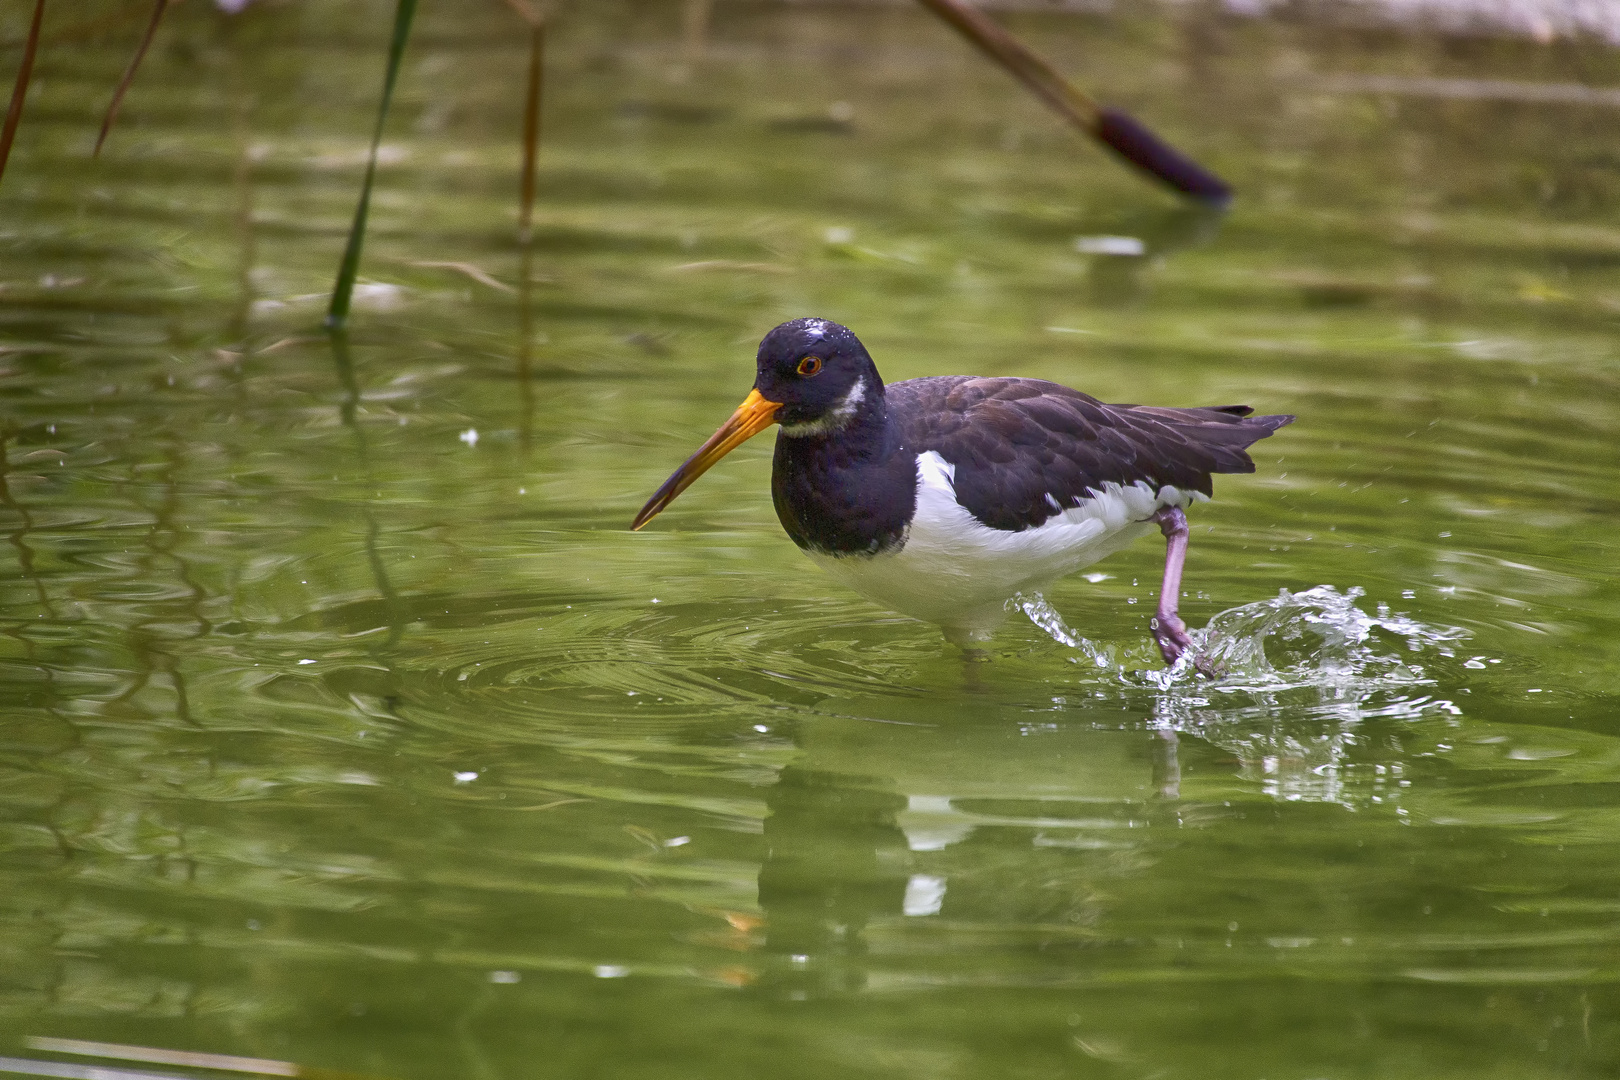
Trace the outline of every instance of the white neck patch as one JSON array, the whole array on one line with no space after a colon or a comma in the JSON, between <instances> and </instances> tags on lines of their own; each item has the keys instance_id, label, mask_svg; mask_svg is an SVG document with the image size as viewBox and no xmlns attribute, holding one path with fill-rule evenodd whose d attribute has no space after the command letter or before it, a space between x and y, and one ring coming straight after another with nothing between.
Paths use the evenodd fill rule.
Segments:
<instances>
[{"instance_id":1,"label":"white neck patch","mask_svg":"<svg viewBox=\"0 0 1620 1080\"><path fill-rule=\"evenodd\" d=\"M866 382L862 376L833 408L816 420L799 424L781 424L783 433L792 437L799 437L825 434L840 430L848 424L866 397Z\"/></svg>"}]
</instances>

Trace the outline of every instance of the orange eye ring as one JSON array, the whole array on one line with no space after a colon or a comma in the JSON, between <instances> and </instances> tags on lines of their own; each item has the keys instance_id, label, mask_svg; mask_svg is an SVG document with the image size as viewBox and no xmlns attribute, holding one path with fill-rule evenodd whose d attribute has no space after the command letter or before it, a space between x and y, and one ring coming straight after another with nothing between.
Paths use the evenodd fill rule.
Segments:
<instances>
[{"instance_id":1,"label":"orange eye ring","mask_svg":"<svg viewBox=\"0 0 1620 1080\"><path fill-rule=\"evenodd\" d=\"M796 371L801 376L808 377L816 375L822 368L823 362L820 358L812 355L803 357L797 364Z\"/></svg>"}]
</instances>

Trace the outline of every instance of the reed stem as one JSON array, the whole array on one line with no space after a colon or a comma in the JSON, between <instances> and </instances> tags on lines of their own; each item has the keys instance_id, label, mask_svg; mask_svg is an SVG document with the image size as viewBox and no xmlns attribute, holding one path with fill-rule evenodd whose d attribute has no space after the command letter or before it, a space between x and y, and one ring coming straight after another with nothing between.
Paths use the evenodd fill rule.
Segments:
<instances>
[{"instance_id":1,"label":"reed stem","mask_svg":"<svg viewBox=\"0 0 1620 1080\"><path fill-rule=\"evenodd\" d=\"M382 95L370 148L361 194L339 269L325 324L329 330L340 330L346 325L359 264L375 175L380 142L415 10L417 0L398 0Z\"/></svg>"}]
</instances>

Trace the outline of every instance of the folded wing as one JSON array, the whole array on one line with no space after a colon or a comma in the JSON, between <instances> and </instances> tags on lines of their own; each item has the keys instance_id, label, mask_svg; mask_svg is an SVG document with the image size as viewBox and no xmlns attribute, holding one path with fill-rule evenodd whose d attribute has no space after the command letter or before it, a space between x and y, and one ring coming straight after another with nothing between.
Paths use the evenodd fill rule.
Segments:
<instances>
[{"instance_id":1,"label":"folded wing","mask_svg":"<svg viewBox=\"0 0 1620 1080\"><path fill-rule=\"evenodd\" d=\"M957 500L988 527L1016 531L1033 527L1103 491L1108 484L1127 486L1143 481L1157 491L1164 487L1211 495L1213 474L1255 471L1247 447L1295 419L1289 415L1253 416L1248 406L1185 408L1108 404L1059 384L1027 378L932 377L896 383L886 388L891 403L904 402L901 437L915 454L933 450L954 466Z\"/></svg>"}]
</instances>

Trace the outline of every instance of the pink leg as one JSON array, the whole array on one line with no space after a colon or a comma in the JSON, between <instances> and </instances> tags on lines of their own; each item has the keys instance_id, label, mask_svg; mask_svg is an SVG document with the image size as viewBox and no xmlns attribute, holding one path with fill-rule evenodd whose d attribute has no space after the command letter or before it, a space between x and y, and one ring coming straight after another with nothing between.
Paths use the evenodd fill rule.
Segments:
<instances>
[{"instance_id":1,"label":"pink leg","mask_svg":"<svg viewBox=\"0 0 1620 1080\"><path fill-rule=\"evenodd\" d=\"M1172 665L1192 644L1177 613L1182 573L1188 543L1189 529L1183 510L1176 506L1166 506L1158 510L1152 518L1159 526L1167 541L1167 550L1164 574L1156 616L1150 624L1154 637L1167 664Z\"/></svg>"}]
</instances>

